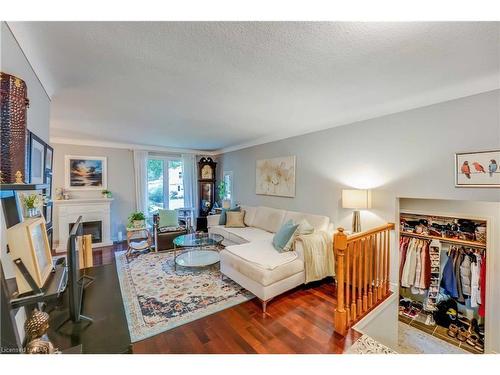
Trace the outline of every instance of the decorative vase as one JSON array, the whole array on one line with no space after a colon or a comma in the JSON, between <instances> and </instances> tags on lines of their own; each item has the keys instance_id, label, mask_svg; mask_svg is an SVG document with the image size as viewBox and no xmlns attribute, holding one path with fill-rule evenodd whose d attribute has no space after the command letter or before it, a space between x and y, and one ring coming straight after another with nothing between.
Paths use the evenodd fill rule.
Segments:
<instances>
[{"instance_id":1,"label":"decorative vase","mask_svg":"<svg viewBox=\"0 0 500 375\"><path fill-rule=\"evenodd\" d=\"M145 221L146 220L135 220L133 221L133 225L135 228L139 228L144 227Z\"/></svg>"},{"instance_id":2,"label":"decorative vase","mask_svg":"<svg viewBox=\"0 0 500 375\"><path fill-rule=\"evenodd\" d=\"M30 218L37 217L39 215L39 211L38 208L27 208L27 217Z\"/></svg>"}]
</instances>

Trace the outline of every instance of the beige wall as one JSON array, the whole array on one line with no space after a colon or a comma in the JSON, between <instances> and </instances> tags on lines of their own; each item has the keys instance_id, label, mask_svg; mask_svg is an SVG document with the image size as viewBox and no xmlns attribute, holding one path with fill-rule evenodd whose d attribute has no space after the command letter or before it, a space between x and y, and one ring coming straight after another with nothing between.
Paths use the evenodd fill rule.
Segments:
<instances>
[{"instance_id":1,"label":"beige wall","mask_svg":"<svg viewBox=\"0 0 500 375\"><path fill-rule=\"evenodd\" d=\"M124 240L126 236L125 231L128 215L135 210L135 186L134 177L133 154L131 150L124 149L60 144L53 144L54 152L53 189L64 186L64 161L65 155L98 156L103 156L107 158L107 174L108 188L113 194L114 199L111 205L111 237L114 241L118 239L118 233L121 232ZM78 198L101 197L100 191L69 191L71 198ZM54 220L54 239L58 239L58 225L57 218L55 215Z\"/></svg>"}]
</instances>

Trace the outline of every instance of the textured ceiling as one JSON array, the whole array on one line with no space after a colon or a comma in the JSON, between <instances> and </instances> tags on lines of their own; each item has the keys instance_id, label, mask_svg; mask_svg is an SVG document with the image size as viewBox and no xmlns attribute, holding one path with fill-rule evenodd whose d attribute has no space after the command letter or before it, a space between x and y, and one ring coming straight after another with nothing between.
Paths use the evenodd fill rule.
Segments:
<instances>
[{"instance_id":1,"label":"textured ceiling","mask_svg":"<svg viewBox=\"0 0 500 375\"><path fill-rule=\"evenodd\" d=\"M215 22L8 22L52 98L51 119L51 135L153 145L212 150L262 142L340 125L359 120L499 88L499 23L460 22L412 23Z\"/></svg>"}]
</instances>

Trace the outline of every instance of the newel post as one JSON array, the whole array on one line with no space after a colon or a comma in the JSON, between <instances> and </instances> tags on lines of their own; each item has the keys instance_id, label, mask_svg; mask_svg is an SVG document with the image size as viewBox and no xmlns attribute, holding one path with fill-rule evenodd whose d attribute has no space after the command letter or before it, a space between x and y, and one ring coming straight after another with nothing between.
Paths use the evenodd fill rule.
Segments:
<instances>
[{"instance_id":1,"label":"newel post","mask_svg":"<svg viewBox=\"0 0 500 375\"><path fill-rule=\"evenodd\" d=\"M334 234L334 252L336 260L337 297L337 308L335 309L334 316L335 332L336 332L344 337L347 331L347 313L344 304L345 283L344 274L345 267L344 264L345 251L347 248L347 238L343 228L338 228L338 232Z\"/></svg>"}]
</instances>

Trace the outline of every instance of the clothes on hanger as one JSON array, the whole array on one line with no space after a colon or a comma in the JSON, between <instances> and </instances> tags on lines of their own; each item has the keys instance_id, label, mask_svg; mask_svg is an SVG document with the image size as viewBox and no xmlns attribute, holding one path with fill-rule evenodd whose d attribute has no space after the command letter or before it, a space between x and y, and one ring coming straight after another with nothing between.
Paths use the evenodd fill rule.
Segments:
<instances>
[{"instance_id":1,"label":"clothes on hanger","mask_svg":"<svg viewBox=\"0 0 500 375\"><path fill-rule=\"evenodd\" d=\"M471 264L471 290L470 303L471 307L478 307L481 303L479 278L480 280L481 257L476 254L476 261Z\"/></svg>"},{"instance_id":2,"label":"clothes on hanger","mask_svg":"<svg viewBox=\"0 0 500 375\"><path fill-rule=\"evenodd\" d=\"M426 290L429 288L431 279L431 261L429 253L429 241L412 238L408 238L402 237L400 240L400 286L411 289L412 294L425 294Z\"/></svg>"},{"instance_id":3,"label":"clothes on hanger","mask_svg":"<svg viewBox=\"0 0 500 375\"><path fill-rule=\"evenodd\" d=\"M460 266L460 271L459 269L461 281L462 291L463 296L470 296L471 294L471 257L467 255L468 256L465 256Z\"/></svg>"},{"instance_id":4,"label":"clothes on hanger","mask_svg":"<svg viewBox=\"0 0 500 375\"><path fill-rule=\"evenodd\" d=\"M399 278L401 280L403 269L405 263L409 242L409 238L407 237L401 237L400 241L399 252L400 257Z\"/></svg>"},{"instance_id":5,"label":"clothes on hanger","mask_svg":"<svg viewBox=\"0 0 500 375\"><path fill-rule=\"evenodd\" d=\"M460 303L464 304L465 302L464 296L463 296L461 279L460 274L460 268L464 258L464 253L460 251L457 251L454 260L454 270L456 278L457 288L457 301Z\"/></svg>"},{"instance_id":6,"label":"clothes on hanger","mask_svg":"<svg viewBox=\"0 0 500 375\"><path fill-rule=\"evenodd\" d=\"M444 268L441 282L441 286L447 294L454 298L458 298L457 282L454 268L455 254L454 247L452 247L448 254L448 259Z\"/></svg>"},{"instance_id":7,"label":"clothes on hanger","mask_svg":"<svg viewBox=\"0 0 500 375\"><path fill-rule=\"evenodd\" d=\"M484 254L483 254L481 262L480 275L480 282L479 280L480 288L480 294L481 304L479 308L478 313L481 317L485 317L486 294L486 258Z\"/></svg>"},{"instance_id":8,"label":"clothes on hanger","mask_svg":"<svg viewBox=\"0 0 500 375\"><path fill-rule=\"evenodd\" d=\"M474 308L481 307L482 312L484 310L485 294L485 279L486 273L485 269L486 257L480 250L464 247L452 246L448 253L448 260L443 271L441 286L446 294L455 299L460 303L465 304L468 298L470 301L470 307ZM481 271L485 273L481 279Z\"/></svg>"},{"instance_id":9,"label":"clothes on hanger","mask_svg":"<svg viewBox=\"0 0 500 375\"><path fill-rule=\"evenodd\" d=\"M430 248L430 241L401 236L399 245L400 257L400 287L408 288L412 294L427 294L426 298L431 300L426 303L430 306L435 305L439 292L439 285L443 292L464 305L469 298L471 308L479 308L479 316L485 316L485 296L486 256L482 251L466 247L450 246L444 267L440 276L441 267L439 259L440 245L438 241L432 241L432 258Z\"/></svg>"}]
</instances>

